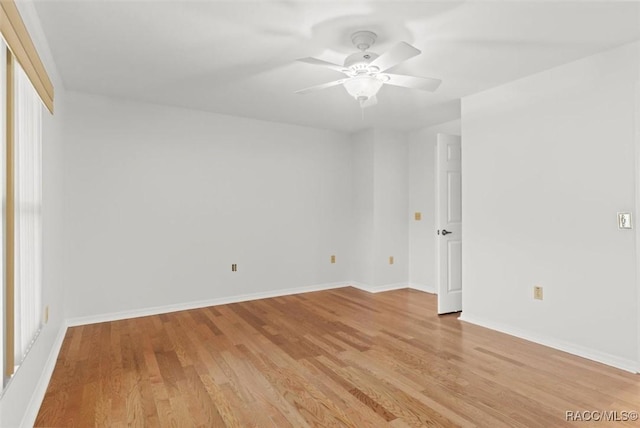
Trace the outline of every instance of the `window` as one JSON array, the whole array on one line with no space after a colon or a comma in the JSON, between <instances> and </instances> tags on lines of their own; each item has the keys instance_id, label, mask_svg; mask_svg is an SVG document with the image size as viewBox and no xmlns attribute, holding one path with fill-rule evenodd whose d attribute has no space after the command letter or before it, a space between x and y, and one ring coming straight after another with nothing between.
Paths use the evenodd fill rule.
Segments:
<instances>
[{"instance_id":1,"label":"window","mask_svg":"<svg viewBox=\"0 0 640 428\"><path fill-rule=\"evenodd\" d=\"M42 209L41 121L43 105L29 78L18 63L14 61L10 52L5 46L0 46L3 50L3 97L8 113L3 121L3 144L6 148L2 170L5 183L2 216L4 249L3 253L3 289L7 290L3 313L8 313L3 327L5 348L3 352L6 379L10 377L23 360L40 330L42 323L42 304L41 300L42 280Z\"/></svg>"},{"instance_id":2,"label":"window","mask_svg":"<svg viewBox=\"0 0 640 428\"><path fill-rule=\"evenodd\" d=\"M19 365L41 328L42 314L41 292L42 284L42 225L41 216L42 194L41 137L41 123L42 103L26 74L18 64L14 62L14 148L13 152L14 178L14 287L15 291L14 312L15 326L14 343L15 363Z\"/></svg>"},{"instance_id":3,"label":"window","mask_svg":"<svg viewBox=\"0 0 640 428\"><path fill-rule=\"evenodd\" d=\"M42 111L45 106L52 114L54 89L14 1L2 0L0 4L0 118L0 195L2 199L0 261L0 306L3 315L0 321L0 358L3 367L0 386L4 386L24 359L38 334L42 325L42 152Z\"/></svg>"}]
</instances>

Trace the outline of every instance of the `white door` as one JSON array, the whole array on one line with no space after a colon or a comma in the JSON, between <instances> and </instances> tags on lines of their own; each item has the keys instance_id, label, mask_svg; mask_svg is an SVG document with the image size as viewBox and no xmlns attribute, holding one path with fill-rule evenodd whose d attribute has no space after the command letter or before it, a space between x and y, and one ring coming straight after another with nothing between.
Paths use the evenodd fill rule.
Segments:
<instances>
[{"instance_id":1,"label":"white door","mask_svg":"<svg viewBox=\"0 0 640 428\"><path fill-rule=\"evenodd\" d=\"M461 208L461 137L443 134L438 134L437 139L437 221L436 225L437 253L437 279L438 313L441 314L462 311L461 251L462 249L461 234L462 227Z\"/></svg>"}]
</instances>

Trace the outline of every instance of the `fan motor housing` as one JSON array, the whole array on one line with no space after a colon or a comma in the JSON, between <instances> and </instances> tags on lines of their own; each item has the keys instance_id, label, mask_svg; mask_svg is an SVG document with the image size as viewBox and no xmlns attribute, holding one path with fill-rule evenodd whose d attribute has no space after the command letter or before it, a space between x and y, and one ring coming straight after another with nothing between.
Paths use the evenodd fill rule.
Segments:
<instances>
[{"instance_id":1,"label":"fan motor housing","mask_svg":"<svg viewBox=\"0 0 640 428\"><path fill-rule=\"evenodd\" d=\"M344 67L350 70L355 73L370 72L379 71L377 70L370 70L369 64L376 59L379 55L372 52L367 51L363 52L358 52L350 55L346 58L344 63Z\"/></svg>"}]
</instances>

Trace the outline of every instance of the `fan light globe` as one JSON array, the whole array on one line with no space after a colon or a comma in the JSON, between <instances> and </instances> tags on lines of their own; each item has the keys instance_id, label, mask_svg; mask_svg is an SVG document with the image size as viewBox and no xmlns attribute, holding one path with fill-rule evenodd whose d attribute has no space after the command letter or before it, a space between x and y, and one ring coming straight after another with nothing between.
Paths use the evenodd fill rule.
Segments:
<instances>
[{"instance_id":1,"label":"fan light globe","mask_svg":"<svg viewBox=\"0 0 640 428\"><path fill-rule=\"evenodd\" d=\"M366 100L373 96L375 96L383 84L382 81L374 77L365 75L366 76L356 76L344 82L343 84L347 92L357 100Z\"/></svg>"}]
</instances>

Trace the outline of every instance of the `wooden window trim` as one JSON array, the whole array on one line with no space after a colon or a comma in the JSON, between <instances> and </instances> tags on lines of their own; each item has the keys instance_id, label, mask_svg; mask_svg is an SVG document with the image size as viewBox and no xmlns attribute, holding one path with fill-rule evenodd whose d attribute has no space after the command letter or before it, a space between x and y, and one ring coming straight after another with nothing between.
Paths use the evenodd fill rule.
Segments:
<instances>
[{"instance_id":1,"label":"wooden window trim","mask_svg":"<svg viewBox=\"0 0 640 428\"><path fill-rule=\"evenodd\" d=\"M53 113L54 105L54 88L32 40L17 8L13 0L0 0L0 32L4 38L15 59L22 67L37 92L50 113Z\"/></svg>"}]
</instances>

